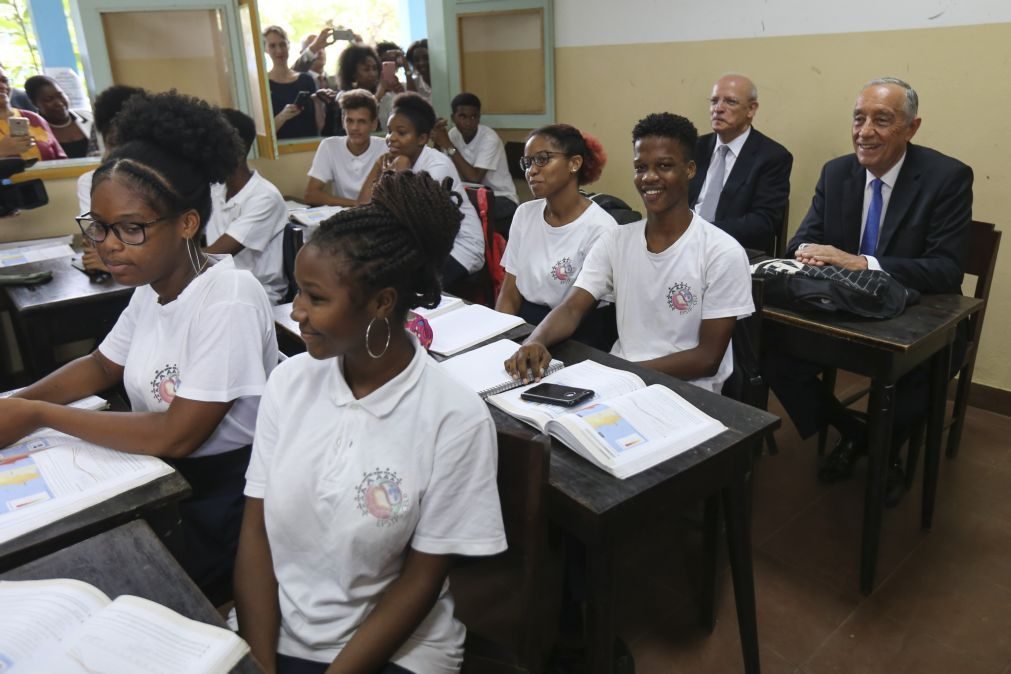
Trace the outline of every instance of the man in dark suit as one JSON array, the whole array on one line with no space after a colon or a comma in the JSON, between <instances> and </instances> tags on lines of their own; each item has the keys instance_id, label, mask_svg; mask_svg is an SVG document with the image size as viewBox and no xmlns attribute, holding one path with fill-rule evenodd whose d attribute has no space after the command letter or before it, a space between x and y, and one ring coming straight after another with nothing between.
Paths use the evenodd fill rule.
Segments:
<instances>
[{"instance_id":1,"label":"man in dark suit","mask_svg":"<svg viewBox=\"0 0 1011 674\"><path fill-rule=\"evenodd\" d=\"M972 169L957 160L910 142L920 125L917 93L906 83L893 77L871 81L859 94L853 113L852 139L855 153L829 161L823 168L809 212L788 247L788 254L807 264L840 266L849 269L882 269L904 285L924 293L960 293L972 203ZM840 441L819 470L819 478L830 483L850 476L854 462L867 445L863 427L816 379L817 366L794 359L771 359L767 373L770 384L805 438L827 423L840 431ZM895 427L888 499L895 503L901 496L901 468L897 462L897 451L914 421L924 414L927 400L927 373L922 367L903 377L897 384Z\"/></svg>"},{"instance_id":2,"label":"man in dark suit","mask_svg":"<svg viewBox=\"0 0 1011 674\"><path fill-rule=\"evenodd\" d=\"M733 236L742 246L773 253L776 237L788 204L793 156L783 147L751 126L759 105L756 86L747 78L740 75L726 75L718 80L713 88L710 100L711 125L714 131L699 138L695 149L697 172L690 184L689 201L697 214Z\"/></svg>"}]
</instances>

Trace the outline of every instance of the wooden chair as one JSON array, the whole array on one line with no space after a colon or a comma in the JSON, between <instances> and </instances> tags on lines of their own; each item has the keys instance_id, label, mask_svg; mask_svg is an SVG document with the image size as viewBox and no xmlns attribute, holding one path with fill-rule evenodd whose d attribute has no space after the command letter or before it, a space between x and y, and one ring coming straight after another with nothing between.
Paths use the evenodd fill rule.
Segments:
<instances>
[{"instance_id":1,"label":"wooden chair","mask_svg":"<svg viewBox=\"0 0 1011 674\"><path fill-rule=\"evenodd\" d=\"M497 672L542 672L545 663L557 617L546 599L562 593L550 591L547 579L552 566L548 561L548 538L545 500L550 458L550 439L544 435L531 436L526 429L498 430L498 487L509 550L495 557L466 559L452 571L450 582L455 596L457 617L467 626L468 633L463 671L483 674Z\"/></svg>"}]
</instances>

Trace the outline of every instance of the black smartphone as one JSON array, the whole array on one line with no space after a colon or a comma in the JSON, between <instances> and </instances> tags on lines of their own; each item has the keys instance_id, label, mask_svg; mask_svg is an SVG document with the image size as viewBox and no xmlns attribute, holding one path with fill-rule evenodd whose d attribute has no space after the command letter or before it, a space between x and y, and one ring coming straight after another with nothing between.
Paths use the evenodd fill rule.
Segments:
<instances>
[{"instance_id":1,"label":"black smartphone","mask_svg":"<svg viewBox=\"0 0 1011 674\"><path fill-rule=\"evenodd\" d=\"M310 93L306 91L300 91L296 96L293 102L294 105L304 108L309 102L311 97Z\"/></svg>"},{"instance_id":2,"label":"black smartphone","mask_svg":"<svg viewBox=\"0 0 1011 674\"><path fill-rule=\"evenodd\" d=\"M550 383L542 383L521 393L520 397L528 401L570 407L574 406L593 397L595 393L591 390Z\"/></svg>"}]
</instances>

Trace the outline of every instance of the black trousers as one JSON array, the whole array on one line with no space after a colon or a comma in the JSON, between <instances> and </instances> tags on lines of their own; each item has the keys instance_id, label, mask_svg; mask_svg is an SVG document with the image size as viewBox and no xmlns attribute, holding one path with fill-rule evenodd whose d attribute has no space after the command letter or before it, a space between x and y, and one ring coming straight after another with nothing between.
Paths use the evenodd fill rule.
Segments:
<instances>
[{"instance_id":1,"label":"black trousers","mask_svg":"<svg viewBox=\"0 0 1011 674\"><path fill-rule=\"evenodd\" d=\"M596 308L585 316L572 338L587 345L609 353L617 338L616 317L615 305L611 304ZM550 307L533 303L523 299L518 315L530 324L535 325L539 324L550 311Z\"/></svg>"},{"instance_id":2,"label":"black trousers","mask_svg":"<svg viewBox=\"0 0 1011 674\"><path fill-rule=\"evenodd\" d=\"M168 461L187 481L192 489L192 496L180 504L183 546L178 562L214 604L229 600L232 592L232 577L244 507L245 473L251 456L251 445L208 457L186 458Z\"/></svg>"}]
</instances>

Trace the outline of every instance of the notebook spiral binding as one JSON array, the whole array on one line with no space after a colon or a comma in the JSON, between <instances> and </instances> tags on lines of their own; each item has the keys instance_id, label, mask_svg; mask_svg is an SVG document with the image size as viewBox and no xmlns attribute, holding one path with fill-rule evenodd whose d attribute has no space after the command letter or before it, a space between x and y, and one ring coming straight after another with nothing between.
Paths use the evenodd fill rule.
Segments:
<instances>
[{"instance_id":1,"label":"notebook spiral binding","mask_svg":"<svg viewBox=\"0 0 1011 674\"><path fill-rule=\"evenodd\" d=\"M480 391L479 394L482 399L526 385L519 380L510 380L498 385ZM547 376L560 370L564 367L564 363L558 361L553 362L545 369L544 376Z\"/></svg>"}]
</instances>

